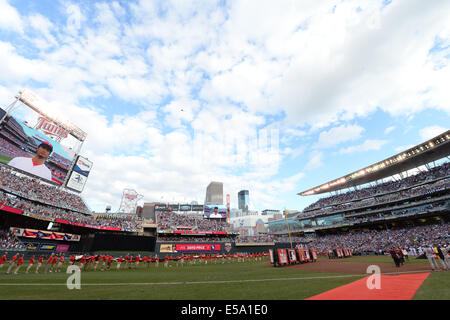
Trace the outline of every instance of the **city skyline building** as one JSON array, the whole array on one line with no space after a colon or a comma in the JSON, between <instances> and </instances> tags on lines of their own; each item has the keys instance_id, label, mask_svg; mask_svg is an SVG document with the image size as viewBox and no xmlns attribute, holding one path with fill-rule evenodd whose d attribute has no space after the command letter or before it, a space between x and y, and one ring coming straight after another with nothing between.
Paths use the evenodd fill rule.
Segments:
<instances>
[{"instance_id":1,"label":"city skyline building","mask_svg":"<svg viewBox=\"0 0 450 320\"><path fill-rule=\"evenodd\" d=\"M207 187L205 199L205 205L223 205L223 183L221 182L216 182L212 181Z\"/></svg>"},{"instance_id":2,"label":"city skyline building","mask_svg":"<svg viewBox=\"0 0 450 320\"><path fill-rule=\"evenodd\" d=\"M248 212L249 206L249 191L247 190L242 190L238 192L238 208L244 212Z\"/></svg>"}]
</instances>

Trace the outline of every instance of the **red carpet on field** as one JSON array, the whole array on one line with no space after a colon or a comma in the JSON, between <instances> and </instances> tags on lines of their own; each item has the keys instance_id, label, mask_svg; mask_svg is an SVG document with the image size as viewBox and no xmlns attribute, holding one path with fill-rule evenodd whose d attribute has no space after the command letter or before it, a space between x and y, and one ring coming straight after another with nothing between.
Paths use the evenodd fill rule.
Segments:
<instances>
[{"instance_id":1,"label":"red carpet on field","mask_svg":"<svg viewBox=\"0 0 450 320\"><path fill-rule=\"evenodd\" d=\"M367 286L367 281L370 276L336 288L318 295L305 299L308 300L410 300L414 295L423 282L429 275L431 273L418 273L416 274L394 275L381 275L381 288L370 290Z\"/></svg>"}]
</instances>

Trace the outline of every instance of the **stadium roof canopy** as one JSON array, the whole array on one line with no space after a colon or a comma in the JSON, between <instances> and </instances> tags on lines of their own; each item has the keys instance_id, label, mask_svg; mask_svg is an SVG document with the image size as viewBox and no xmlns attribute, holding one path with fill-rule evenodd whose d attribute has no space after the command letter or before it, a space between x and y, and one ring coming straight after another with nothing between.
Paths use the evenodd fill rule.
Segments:
<instances>
[{"instance_id":1,"label":"stadium roof canopy","mask_svg":"<svg viewBox=\"0 0 450 320\"><path fill-rule=\"evenodd\" d=\"M447 131L433 138L395 155L372 165L339 178L302 192L297 194L304 196L326 193L339 190L357 186L379 180L432 162L441 159L450 155L450 130Z\"/></svg>"}]
</instances>

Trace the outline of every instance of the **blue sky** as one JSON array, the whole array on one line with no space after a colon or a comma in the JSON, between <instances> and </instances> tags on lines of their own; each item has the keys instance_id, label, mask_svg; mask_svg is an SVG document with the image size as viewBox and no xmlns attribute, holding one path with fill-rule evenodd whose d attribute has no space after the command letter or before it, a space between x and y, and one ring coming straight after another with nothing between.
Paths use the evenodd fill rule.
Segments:
<instances>
[{"instance_id":1,"label":"blue sky","mask_svg":"<svg viewBox=\"0 0 450 320\"><path fill-rule=\"evenodd\" d=\"M81 153L95 163L82 196L93 210L102 211L107 204L117 211L123 189L132 188L144 196L143 201L203 201L209 181L223 181L225 194L231 194L232 207L237 207L237 191L249 189L252 209L303 209L317 198L296 196L300 192L373 163L447 130L450 118L449 68L450 48L450 3L443 1L430 5L422 1L278 1L131 1L31 1L0 0L0 105L6 107L21 88L30 88L49 103L48 109L69 119L89 134Z\"/></svg>"}]
</instances>

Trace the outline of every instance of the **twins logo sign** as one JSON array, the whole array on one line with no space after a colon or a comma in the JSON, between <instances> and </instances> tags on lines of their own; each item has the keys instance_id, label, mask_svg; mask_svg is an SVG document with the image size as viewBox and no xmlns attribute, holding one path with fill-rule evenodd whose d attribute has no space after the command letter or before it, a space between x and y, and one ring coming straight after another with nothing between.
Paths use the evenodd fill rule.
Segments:
<instances>
[{"instance_id":1,"label":"twins logo sign","mask_svg":"<svg viewBox=\"0 0 450 320\"><path fill-rule=\"evenodd\" d=\"M232 247L231 243L225 243L225 248L226 252L230 252L232 248Z\"/></svg>"}]
</instances>

